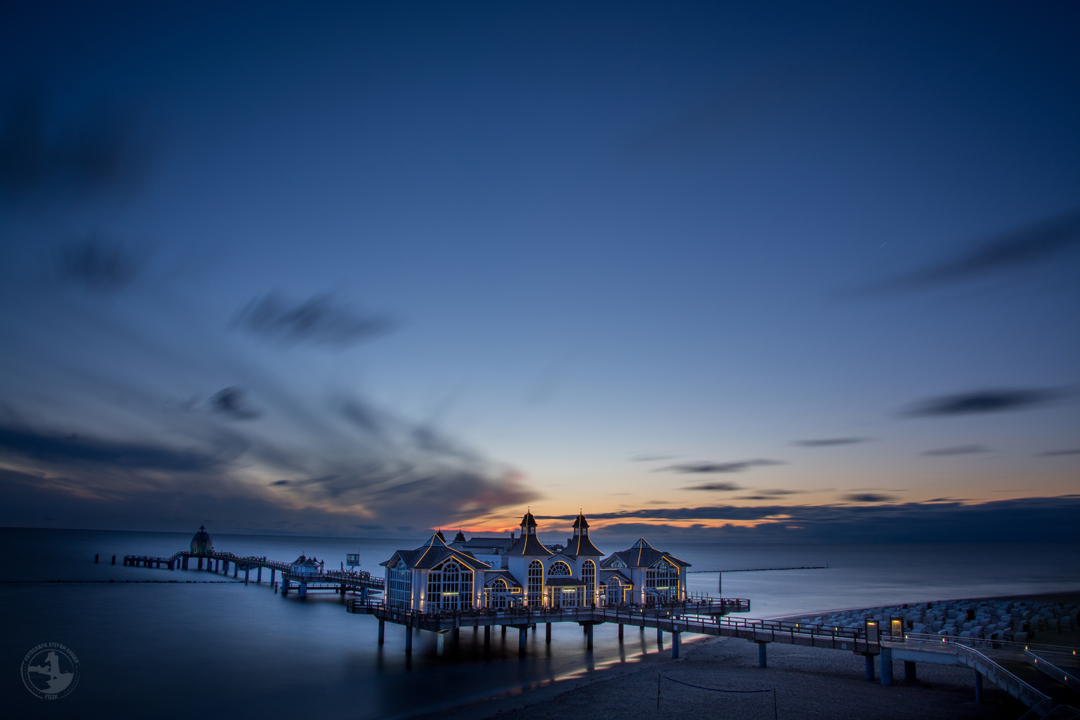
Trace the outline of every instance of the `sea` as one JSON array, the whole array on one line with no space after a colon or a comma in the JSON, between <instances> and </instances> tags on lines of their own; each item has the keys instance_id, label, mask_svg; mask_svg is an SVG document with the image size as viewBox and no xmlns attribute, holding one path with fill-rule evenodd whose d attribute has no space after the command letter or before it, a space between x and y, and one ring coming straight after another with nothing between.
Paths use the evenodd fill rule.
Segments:
<instances>
[{"instance_id":1,"label":"sea","mask_svg":"<svg viewBox=\"0 0 1080 720\"><path fill-rule=\"evenodd\" d=\"M570 623L554 624L551 644L545 643L543 629L529 636L526 656L519 657L517 631L492 632L492 650L483 652L483 632L462 629L458 645L448 642L440 655L434 633L418 632L411 656L404 653L404 628L387 623L385 645L377 645L377 620L346 612L338 595L281 596L269 585L266 571L261 585L209 572L123 567L124 554L167 556L189 545L191 534L0 528L0 707L8 718L272 718L322 716L346 719L407 718L585 676L661 653L655 632L628 628L621 644L614 625L597 626L589 653L581 627ZM661 547L691 564L690 591L751 599L750 617L767 618L936 600L1080 591L1080 544L673 544ZM347 553L359 553L362 568L376 573L396 549L417 547L422 541L214 534L215 550L289 561L304 553L339 568ZM61 698L40 698L24 685L22 667L30 652L46 643L56 643L78 661L78 681ZM596 533L593 540L608 553L631 545Z\"/></svg>"}]
</instances>

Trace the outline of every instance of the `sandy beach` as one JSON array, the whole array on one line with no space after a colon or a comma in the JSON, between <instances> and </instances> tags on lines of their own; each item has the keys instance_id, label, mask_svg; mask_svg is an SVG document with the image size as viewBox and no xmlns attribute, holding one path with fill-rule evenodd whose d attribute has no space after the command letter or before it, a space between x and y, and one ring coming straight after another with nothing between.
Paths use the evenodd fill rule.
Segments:
<instances>
[{"instance_id":1,"label":"sandy beach","mask_svg":"<svg viewBox=\"0 0 1080 720\"><path fill-rule=\"evenodd\" d=\"M894 686L884 688L877 677L873 682L866 680L864 658L853 653L771 643L768 652L768 668L759 668L756 644L735 638L704 638L683 644L682 658L672 660L667 650L642 657L639 661L461 706L437 715L443 720L456 720L511 717L523 720L555 720L603 710L605 715L629 718L669 718L706 715L719 717L774 718L773 692L747 693L758 690L775 690L775 715L780 718L893 718L897 719L1016 718L1028 709L991 683L985 683L982 704L976 704L972 671L968 668L919 664L917 681L905 682L902 670L894 673ZM1080 646L1080 630L1039 636L1038 642L1067 646ZM1076 593L1037 597L1041 602L1076 602ZM994 600L1031 601L1037 598L994 598ZM724 693L711 690L744 691L740 693Z\"/></svg>"}]
</instances>

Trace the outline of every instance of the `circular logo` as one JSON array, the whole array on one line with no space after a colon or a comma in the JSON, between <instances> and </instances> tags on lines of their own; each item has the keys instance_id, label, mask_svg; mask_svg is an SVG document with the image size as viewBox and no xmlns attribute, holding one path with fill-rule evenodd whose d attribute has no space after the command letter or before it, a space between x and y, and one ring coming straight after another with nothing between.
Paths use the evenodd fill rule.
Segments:
<instances>
[{"instance_id":1,"label":"circular logo","mask_svg":"<svg viewBox=\"0 0 1080 720\"><path fill-rule=\"evenodd\" d=\"M71 650L62 644L49 642L34 647L25 655L21 665L21 677L28 690L38 698L52 700L64 697L72 692L76 686L80 675L79 659Z\"/></svg>"}]
</instances>

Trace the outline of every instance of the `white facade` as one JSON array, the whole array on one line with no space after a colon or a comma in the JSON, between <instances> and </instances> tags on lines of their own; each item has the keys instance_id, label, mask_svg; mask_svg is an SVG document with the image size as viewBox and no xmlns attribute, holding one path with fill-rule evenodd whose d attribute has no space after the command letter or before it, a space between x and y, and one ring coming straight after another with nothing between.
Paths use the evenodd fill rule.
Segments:
<instances>
[{"instance_id":1,"label":"white facade","mask_svg":"<svg viewBox=\"0 0 1080 720\"><path fill-rule=\"evenodd\" d=\"M588 522L579 514L567 546L543 546L536 534L537 524L530 512L522 520L520 538L475 538L467 541L460 531L452 544L447 544L440 531L416 550L399 550L383 565L386 569L386 603L392 607L425 613L451 612L484 608L505 609L512 607L581 607L596 604L648 604L686 599L686 563L653 548L642 539L630 549L604 558L588 537Z\"/></svg>"}]
</instances>

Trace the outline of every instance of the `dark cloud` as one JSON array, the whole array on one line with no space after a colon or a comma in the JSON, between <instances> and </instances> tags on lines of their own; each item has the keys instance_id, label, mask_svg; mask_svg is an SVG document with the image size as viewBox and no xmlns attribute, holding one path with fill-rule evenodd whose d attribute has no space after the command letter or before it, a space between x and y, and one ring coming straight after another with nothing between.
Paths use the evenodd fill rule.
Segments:
<instances>
[{"instance_id":1,"label":"dark cloud","mask_svg":"<svg viewBox=\"0 0 1080 720\"><path fill-rule=\"evenodd\" d=\"M274 292L254 299L239 311L232 322L232 327L241 328L252 334L272 340L286 346L308 343L341 349L391 330L394 324L385 316L362 314L335 300L332 295L320 295L299 303L289 301Z\"/></svg>"},{"instance_id":2,"label":"dark cloud","mask_svg":"<svg viewBox=\"0 0 1080 720\"><path fill-rule=\"evenodd\" d=\"M730 491L735 491L743 489L742 486L729 482L716 482L695 486L685 487L684 490L717 491L725 492Z\"/></svg>"},{"instance_id":3,"label":"dark cloud","mask_svg":"<svg viewBox=\"0 0 1080 720\"><path fill-rule=\"evenodd\" d=\"M204 472L215 469L236 455L230 452L225 458L191 450L181 450L160 445L117 442L71 434L67 435L42 433L27 428L0 426L0 453L49 465L92 467L102 467L183 472Z\"/></svg>"},{"instance_id":4,"label":"dark cloud","mask_svg":"<svg viewBox=\"0 0 1080 720\"><path fill-rule=\"evenodd\" d=\"M980 454L989 452L988 448L979 444L970 444L967 445L948 447L926 451L921 454L927 456L950 456L974 454Z\"/></svg>"},{"instance_id":5,"label":"dark cloud","mask_svg":"<svg viewBox=\"0 0 1080 720\"><path fill-rule=\"evenodd\" d=\"M246 391L239 387L233 386L223 389L210 398L209 404L213 411L224 415L234 420L253 420L261 417L262 413L248 405L246 398Z\"/></svg>"},{"instance_id":6,"label":"dark cloud","mask_svg":"<svg viewBox=\"0 0 1080 720\"><path fill-rule=\"evenodd\" d=\"M780 461L765 459L752 460L720 463L710 462L686 463L663 467L656 470L656 472L675 472L689 474L730 473L741 472L753 467L781 465L785 463Z\"/></svg>"},{"instance_id":7,"label":"dark cloud","mask_svg":"<svg viewBox=\"0 0 1080 720\"><path fill-rule=\"evenodd\" d=\"M844 496L844 500L849 502L866 503L874 503L889 502L895 500L895 496L882 493L864 492L862 493L851 493Z\"/></svg>"},{"instance_id":8,"label":"dark cloud","mask_svg":"<svg viewBox=\"0 0 1080 720\"><path fill-rule=\"evenodd\" d=\"M1037 497L982 503L971 503L943 498L925 503L879 504L851 504L816 506L763 506L757 507L653 508L612 513L588 513L589 520L616 520L592 532L593 539L599 543L612 536L635 538L642 535L655 539L694 542L726 540L748 542L868 542L872 543L941 542L1073 542L1075 519L1080 513L1080 495L1048 498ZM705 522L736 520L758 521L753 526L739 525L707 527ZM665 520L703 523L690 528L656 524ZM559 516L551 519L572 520L574 516Z\"/></svg>"},{"instance_id":9,"label":"dark cloud","mask_svg":"<svg viewBox=\"0 0 1080 720\"><path fill-rule=\"evenodd\" d=\"M384 435L383 420L382 414L370 407L365 403L353 398L348 398L341 403L340 410L342 416L359 429L370 435L380 437Z\"/></svg>"},{"instance_id":10,"label":"dark cloud","mask_svg":"<svg viewBox=\"0 0 1080 720\"><path fill-rule=\"evenodd\" d=\"M1073 449L1054 450L1041 453L1040 455L1044 457L1064 456L1075 455L1080 455L1080 448L1075 448Z\"/></svg>"},{"instance_id":11,"label":"dark cloud","mask_svg":"<svg viewBox=\"0 0 1080 720\"><path fill-rule=\"evenodd\" d=\"M96 236L92 236L86 240L62 247L56 260L56 272L59 279L92 291L105 292L114 292L125 288L133 283L139 274L143 263L143 258L120 243L112 242Z\"/></svg>"},{"instance_id":12,"label":"dark cloud","mask_svg":"<svg viewBox=\"0 0 1080 720\"><path fill-rule=\"evenodd\" d=\"M870 442L873 438L859 437L846 437L842 438L830 438L795 441L792 443L799 446L815 448L848 445Z\"/></svg>"},{"instance_id":13,"label":"dark cloud","mask_svg":"<svg viewBox=\"0 0 1080 720\"><path fill-rule=\"evenodd\" d=\"M952 416L1021 410L1045 404L1064 396L1062 391L1042 389L991 389L944 396L924 401L902 412L904 416L915 417Z\"/></svg>"},{"instance_id":14,"label":"dark cloud","mask_svg":"<svg viewBox=\"0 0 1080 720\"><path fill-rule=\"evenodd\" d=\"M51 114L42 91L25 87L8 100L6 111L0 123L0 198L5 196L17 202L64 197L76 198L118 186L139 176L146 159L145 147L134 139L129 122L122 121L116 112L85 112L73 121L59 121Z\"/></svg>"},{"instance_id":15,"label":"dark cloud","mask_svg":"<svg viewBox=\"0 0 1080 720\"><path fill-rule=\"evenodd\" d=\"M870 287L871 292L913 290L947 285L1054 259L1080 245L1080 209L1011 231L985 240L964 253L923 269Z\"/></svg>"}]
</instances>

